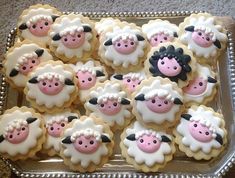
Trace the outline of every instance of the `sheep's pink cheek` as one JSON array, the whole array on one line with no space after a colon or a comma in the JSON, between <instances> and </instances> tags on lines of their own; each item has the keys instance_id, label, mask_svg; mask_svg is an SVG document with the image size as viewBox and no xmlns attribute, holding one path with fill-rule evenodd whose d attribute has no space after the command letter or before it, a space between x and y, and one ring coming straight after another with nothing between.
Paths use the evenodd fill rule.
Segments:
<instances>
[{"instance_id":1,"label":"sheep's pink cheek","mask_svg":"<svg viewBox=\"0 0 235 178\"><path fill-rule=\"evenodd\" d=\"M129 92L134 92L135 91L137 86L140 85L141 82L142 81L137 79L133 80L129 77L130 78L125 78L123 81L124 86L126 86Z\"/></svg>"},{"instance_id":2,"label":"sheep's pink cheek","mask_svg":"<svg viewBox=\"0 0 235 178\"><path fill-rule=\"evenodd\" d=\"M71 35L72 34L63 35L61 39L64 46L66 46L68 48L75 49L80 47L84 44L85 40L85 32L76 32L75 34Z\"/></svg>"},{"instance_id":3,"label":"sheep's pink cheek","mask_svg":"<svg viewBox=\"0 0 235 178\"><path fill-rule=\"evenodd\" d=\"M19 70L21 74L22 73L24 75L26 75L33 70L35 66L37 66L40 62L39 58L36 57L29 59L26 64L25 62L23 65L21 65Z\"/></svg>"},{"instance_id":4,"label":"sheep's pink cheek","mask_svg":"<svg viewBox=\"0 0 235 178\"><path fill-rule=\"evenodd\" d=\"M157 63L158 68L160 72L166 76L173 77L179 75L182 70L182 68L178 63L175 58L171 58L171 59L167 57L162 58L164 59L159 59Z\"/></svg>"},{"instance_id":5,"label":"sheep's pink cheek","mask_svg":"<svg viewBox=\"0 0 235 178\"><path fill-rule=\"evenodd\" d=\"M117 41L112 45L114 45L114 49L119 53L127 55L132 53L136 50L138 43L133 40L128 39L126 40L121 40Z\"/></svg>"},{"instance_id":6,"label":"sheep's pink cheek","mask_svg":"<svg viewBox=\"0 0 235 178\"><path fill-rule=\"evenodd\" d=\"M39 37L43 37L48 35L48 32L52 23L53 22L51 22L47 20L41 19L43 20L38 20L35 24L31 24L29 27L29 31L34 35ZM46 25L47 24L49 25Z\"/></svg>"},{"instance_id":7,"label":"sheep's pink cheek","mask_svg":"<svg viewBox=\"0 0 235 178\"><path fill-rule=\"evenodd\" d=\"M161 143L155 136L151 135L145 135L141 136L137 141L136 140L138 148L144 152L149 153L153 153L157 151L158 151L158 150L160 147Z\"/></svg>"},{"instance_id":8,"label":"sheep's pink cheek","mask_svg":"<svg viewBox=\"0 0 235 178\"><path fill-rule=\"evenodd\" d=\"M201 31L194 31L192 34L192 38L194 42L198 45L202 47L210 47L213 43L213 42L210 36L206 34L204 33L206 32ZM201 34L202 35L197 34L200 32ZM209 40L206 39L209 38Z\"/></svg>"},{"instance_id":9,"label":"sheep's pink cheek","mask_svg":"<svg viewBox=\"0 0 235 178\"><path fill-rule=\"evenodd\" d=\"M67 123L68 122L63 122L57 123L55 122L47 128L47 130L48 134L52 136L53 137L60 137L61 134L63 130Z\"/></svg>"},{"instance_id":10,"label":"sheep's pink cheek","mask_svg":"<svg viewBox=\"0 0 235 178\"><path fill-rule=\"evenodd\" d=\"M156 113L165 113L170 111L173 105L173 103L172 102L165 99L166 98L161 98L157 96L153 98L148 100L144 101L147 107L152 111Z\"/></svg>"},{"instance_id":11,"label":"sheep's pink cheek","mask_svg":"<svg viewBox=\"0 0 235 178\"><path fill-rule=\"evenodd\" d=\"M78 79L78 87L83 90L85 90L89 89L95 85L96 83L96 76L94 76L89 72L85 71L87 72L78 71L76 75Z\"/></svg>"},{"instance_id":12,"label":"sheep's pink cheek","mask_svg":"<svg viewBox=\"0 0 235 178\"><path fill-rule=\"evenodd\" d=\"M73 144L75 148L77 151L82 153L89 154L93 153L97 151L100 145L100 141L99 143L95 138L96 137L90 136L91 137L86 137L82 135L83 136L78 137Z\"/></svg>"},{"instance_id":13,"label":"sheep's pink cheek","mask_svg":"<svg viewBox=\"0 0 235 178\"><path fill-rule=\"evenodd\" d=\"M53 79L51 80L43 80L39 81L38 86L41 92L47 95L55 95L61 92L64 86L59 80Z\"/></svg>"},{"instance_id":14,"label":"sheep's pink cheek","mask_svg":"<svg viewBox=\"0 0 235 178\"><path fill-rule=\"evenodd\" d=\"M199 95L205 92L205 91L207 87L207 80L206 80L201 77L199 77L195 78L196 79L190 81L188 85L189 86L184 87L183 90L186 93L192 95Z\"/></svg>"},{"instance_id":15,"label":"sheep's pink cheek","mask_svg":"<svg viewBox=\"0 0 235 178\"><path fill-rule=\"evenodd\" d=\"M155 47L162 43L166 42L170 42L173 41L174 38L169 36L162 33L163 34L157 34L152 36L149 41L151 45L151 46Z\"/></svg>"},{"instance_id":16,"label":"sheep's pink cheek","mask_svg":"<svg viewBox=\"0 0 235 178\"><path fill-rule=\"evenodd\" d=\"M115 100L108 100L107 102L98 104L98 107L101 112L107 115L110 115L111 116L116 114L120 112L121 111L121 107L120 103Z\"/></svg>"},{"instance_id":17,"label":"sheep's pink cheek","mask_svg":"<svg viewBox=\"0 0 235 178\"><path fill-rule=\"evenodd\" d=\"M6 138L7 141L13 144L18 144L26 140L26 139L29 134L29 127L27 126L23 126L18 130L19 129L14 129L13 132L8 132Z\"/></svg>"}]
</instances>

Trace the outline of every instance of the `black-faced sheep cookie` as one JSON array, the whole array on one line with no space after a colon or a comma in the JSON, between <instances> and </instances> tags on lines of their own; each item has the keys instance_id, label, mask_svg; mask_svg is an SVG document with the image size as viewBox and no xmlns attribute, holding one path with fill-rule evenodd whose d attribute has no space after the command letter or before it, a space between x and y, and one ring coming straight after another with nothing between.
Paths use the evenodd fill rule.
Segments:
<instances>
[{"instance_id":1,"label":"black-faced sheep cookie","mask_svg":"<svg viewBox=\"0 0 235 178\"><path fill-rule=\"evenodd\" d=\"M150 75L155 77L158 76L169 78L172 81L177 83L179 87L182 87L187 85L190 79L191 80L192 79L195 71L196 61L193 56L192 52L188 50L185 46L177 42L171 42L173 43L168 42L170 43L165 43L161 44L157 47L153 47L149 53L148 54L147 60L145 62L145 71Z\"/></svg>"}]
</instances>

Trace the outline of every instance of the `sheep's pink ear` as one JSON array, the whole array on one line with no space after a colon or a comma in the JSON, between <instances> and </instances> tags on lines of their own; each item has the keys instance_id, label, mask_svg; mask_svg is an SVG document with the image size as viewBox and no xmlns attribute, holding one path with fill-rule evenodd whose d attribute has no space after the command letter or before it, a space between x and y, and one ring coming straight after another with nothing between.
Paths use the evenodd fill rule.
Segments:
<instances>
[{"instance_id":1,"label":"sheep's pink ear","mask_svg":"<svg viewBox=\"0 0 235 178\"><path fill-rule=\"evenodd\" d=\"M119 74L115 75L113 77L118 80L123 80L123 75Z\"/></svg>"},{"instance_id":2,"label":"sheep's pink ear","mask_svg":"<svg viewBox=\"0 0 235 178\"><path fill-rule=\"evenodd\" d=\"M37 76L32 78L27 82L31 83L36 84L34 83L38 83Z\"/></svg>"},{"instance_id":3,"label":"sheep's pink ear","mask_svg":"<svg viewBox=\"0 0 235 178\"><path fill-rule=\"evenodd\" d=\"M111 142L111 141L108 136L102 134L101 137L102 142L107 143L107 142Z\"/></svg>"},{"instance_id":4,"label":"sheep's pink ear","mask_svg":"<svg viewBox=\"0 0 235 178\"><path fill-rule=\"evenodd\" d=\"M26 24L27 23L22 23L19 27L20 30L24 30L28 28Z\"/></svg>"},{"instance_id":5,"label":"sheep's pink ear","mask_svg":"<svg viewBox=\"0 0 235 178\"><path fill-rule=\"evenodd\" d=\"M52 15L51 17L53 21L53 23L56 19L56 18L60 17L56 15Z\"/></svg>"},{"instance_id":6,"label":"sheep's pink ear","mask_svg":"<svg viewBox=\"0 0 235 178\"><path fill-rule=\"evenodd\" d=\"M55 34L52 38L53 41L57 41L61 39L61 37L58 32L57 34Z\"/></svg>"},{"instance_id":7,"label":"sheep's pink ear","mask_svg":"<svg viewBox=\"0 0 235 178\"><path fill-rule=\"evenodd\" d=\"M68 136L62 140L62 143L65 144L71 144L72 143L71 138L71 136Z\"/></svg>"},{"instance_id":8,"label":"sheep's pink ear","mask_svg":"<svg viewBox=\"0 0 235 178\"><path fill-rule=\"evenodd\" d=\"M92 31L91 27L85 25L83 26L84 32L91 32Z\"/></svg>"},{"instance_id":9,"label":"sheep's pink ear","mask_svg":"<svg viewBox=\"0 0 235 178\"><path fill-rule=\"evenodd\" d=\"M94 97L95 98L91 98L89 101L90 104L96 105L97 103L98 98Z\"/></svg>"},{"instance_id":10,"label":"sheep's pink ear","mask_svg":"<svg viewBox=\"0 0 235 178\"><path fill-rule=\"evenodd\" d=\"M14 76L18 75L19 71L14 68L13 68L10 73L9 76L12 77L16 77Z\"/></svg>"},{"instance_id":11,"label":"sheep's pink ear","mask_svg":"<svg viewBox=\"0 0 235 178\"><path fill-rule=\"evenodd\" d=\"M74 116L68 116L67 119L68 117L68 122L70 122L75 119L78 119L78 117Z\"/></svg>"},{"instance_id":12,"label":"sheep's pink ear","mask_svg":"<svg viewBox=\"0 0 235 178\"><path fill-rule=\"evenodd\" d=\"M175 98L173 102L175 104L179 105L183 105L183 103L179 98Z\"/></svg>"},{"instance_id":13,"label":"sheep's pink ear","mask_svg":"<svg viewBox=\"0 0 235 178\"><path fill-rule=\"evenodd\" d=\"M38 57L41 57L43 55L44 51L44 49L38 49L34 51L36 52L34 53L36 53Z\"/></svg>"},{"instance_id":14,"label":"sheep's pink ear","mask_svg":"<svg viewBox=\"0 0 235 178\"><path fill-rule=\"evenodd\" d=\"M0 135L0 143L4 141L5 139L3 135Z\"/></svg>"},{"instance_id":15,"label":"sheep's pink ear","mask_svg":"<svg viewBox=\"0 0 235 178\"><path fill-rule=\"evenodd\" d=\"M128 99L124 98L121 99L121 104L124 105L129 105L130 103L130 101Z\"/></svg>"},{"instance_id":16,"label":"sheep's pink ear","mask_svg":"<svg viewBox=\"0 0 235 178\"><path fill-rule=\"evenodd\" d=\"M112 45L112 39L107 40L104 44L104 46L108 46Z\"/></svg>"},{"instance_id":17,"label":"sheep's pink ear","mask_svg":"<svg viewBox=\"0 0 235 178\"><path fill-rule=\"evenodd\" d=\"M125 138L131 141L135 141L136 140L135 135L136 134L131 134Z\"/></svg>"},{"instance_id":18,"label":"sheep's pink ear","mask_svg":"<svg viewBox=\"0 0 235 178\"><path fill-rule=\"evenodd\" d=\"M144 37L138 34L136 34L137 40L140 41L144 41L146 39Z\"/></svg>"},{"instance_id":19,"label":"sheep's pink ear","mask_svg":"<svg viewBox=\"0 0 235 178\"><path fill-rule=\"evenodd\" d=\"M181 118L185 118L184 119L189 121L192 116L189 114L183 114L182 113Z\"/></svg>"},{"instance_id":20,"label":"sheep's pink ear","mask_svg":"<svg viewBox=\"0 0 235 178\"><path fill-rule=\"evenodd\" d=\"M144 101L145 99L145 95L144 94L140 94L134 98L136 99L134 100Z\"/></svg>"},{"instance_id":21,"label":"sheep's pink ear","mask_svg":"<svg viewBox=\"0 0 235 178\"><path fill-rule=\"evenodd\" d=\"M185 32L186 31L194 32L194 26L189 26L185 28Z\"/></svg>"},{"instance_id":22,"label":"sheep's pink ear","mask_svg":"<svg viewBox=\"0 0 235 178\"><path fill-rule=\"evenodd\" d=\"M101 77L106 75L102 72L103 71L98 70L96 70L96 77Z\"/></svg>"},{"instance_id":23,"label":"sheep's pink ear","mask_svg":"<svg viewBox=\"0 0 235 178\"><path fill-rule=\"evenodd\" d=\"M219 49L221 49L221 44L219 40L217 39L212 43Z\"/></svg>"},{"instance_id":24,"label":"sheep's pink ear","mask_svg":"<svg viewBox=\"0 0 235 178\"><path fill-rule=\"evenodd\" d=\"M223 140L220 134L216 133L216 137L215 140L221 144L222 146L223 144Z\"/></svg>"},{"instance_id":25,"label":"sheep's pink ear","mask_svg":"<svg viewBox=\"0 0 235 178\"><path fill-rule=\"evenodd\" d=\"M26 119L26 120L28 124L32 123L38 119L36 118L30 117Z\"/></svg>"},{"instance_id":26,"label":"sheep's pink ear","mask_svg":"<svg viewBox=\"0 0 235 178\"><path fill-rule=\"evenodd\" d=\"M70 79L66 78L65 81L65 85L74 85L73 81Z\"/></svg>"},{"instance_id":27,"label":"sheep's pink ear","mask_svg":"<svg viewBox=\"0 0 235 178\"><path fill-rule=\"evenodd\" d=\"M165 142L171 142L171 139L164 135L162 135L161 138L162 140L160 141Z\"/></svg>"}]
</instances>

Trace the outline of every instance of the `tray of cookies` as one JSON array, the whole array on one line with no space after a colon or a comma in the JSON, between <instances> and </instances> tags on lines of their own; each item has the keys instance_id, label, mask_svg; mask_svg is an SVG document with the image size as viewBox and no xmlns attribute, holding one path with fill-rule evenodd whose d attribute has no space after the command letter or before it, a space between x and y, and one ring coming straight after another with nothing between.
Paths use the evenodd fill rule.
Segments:
<instances>
[{"instance_id":1,"label":"tray of cookies","mask_svg":"<svg viewBox=\"0 0 235 178\"><path fill-rule=\"evenodd\" d=\"M22 177L220 177L226 173L235 161L234 142L234 96L235 64L233 42L235 38L231 32L234 21L216 17L204 12L96 13L62 12L49 5L36 4L23 11L18 20L17 25L9 34L5 56L2 61L0 97L0 150L1 158L17 176Z\"/></svg>"}]
</instances>

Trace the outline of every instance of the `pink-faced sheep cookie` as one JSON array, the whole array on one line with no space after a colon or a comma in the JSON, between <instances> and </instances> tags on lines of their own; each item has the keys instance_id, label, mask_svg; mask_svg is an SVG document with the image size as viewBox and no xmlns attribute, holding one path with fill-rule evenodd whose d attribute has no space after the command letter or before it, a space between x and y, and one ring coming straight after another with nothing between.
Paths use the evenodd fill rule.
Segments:
<instances>
[{"instance_id":1,"label":"pink-faced sheep cookie","mask_svg":"<svg viewBox=\"0 0 235 178\"><path fill-rule=\"evenodd\" d=\"M76 80L74 73L68 65L64 64L60 61L52 61L43 63L34 70L31 74L24 90L25 95L27 100L29 101L32 106L41 112L45 112L52 113L59 111L61 111L65 108L70 106L72 102L76 99L77 95L77 91Z\"/></svg>"},{"instance_id":2,"label":"pink-faced sheep cookie","mask_svg":"<svg viewBox=\"0 0 235 178\"><path fill-rule=\"evenodd\" d=\"M79 119L79 115L80 115L78 111L72 111L69 109L67 109L62 112L58 112L54 114L50 114L44 113L43 116L45 122L46 132L46 141L44 142L42 152L48 154L49 156L53 156L57 154L59 154L61 146L61 136L64 130L69 123L76 119Z\"/></svg>"},{"instance_id":3,"label":"pink-faced sheep cookie","mask_svg":"<svg viewBox=\"0 0 235 178\"><path fill-rule=\"evenodd\" d=\"M146 24L143 25L142 28L143 33L146 35L148 40L152 47L156 47L157 46L161 43L167 42L171 42L175 40L178 36L178 33L179 29L177 25L173 24L166 20L157 19L155 20L151 20Z\"/></svg>"},{"instance_id":4,"label":"pink-faced sheep cookie","mask_svg":"<svg viewBox=\"0 0 235 178\"><path fill-rule=\"evenodd\" d=\"M135 169L140 170L144 172L157 172L161 168L165 167L168 162L172 160L174 154L176 149L174 144L173 137L161 131L151 129L144 127L140 122L136 121L126 128L121 135L121 140L120 144L122 156L126 159L127 163L133 165Z\"/></svg>"},{"instance_id":5,"label":"pink-faced sheep cookie","mask_svg":"<svg viewBox=\"0 0 235 178\"><path fill-rule=\"evenodd\" d=\"M105 81L107 82L97 84L96 86L92 88L84 106L85 106L87 112L86 113L87 115L90 114L93 116L101 118L106 123L110 126L112 130L121 129L127 125L128 125L133 116L132 115L130 111L131 107L130 101L127 97L127 96L126 92L122 91L122 89L121 85L117 82Z\"/></svg>"},{"instance_id":6,"label":"pink-faced sheep cookie","mask_svg":"<svg viewBox=\"0 0 235 178\"><path fill-rule=\"evenodd\" d=\"M13 108L6 110L3 115L0 116L0 152L3 157L8 158L12 160L24 160L33 157L37 152L41 150L43 142L45 141L45 132L44 123L42 118L40 114L36 113L32 108L22 107L21 108L17 107L13 107Z\"/></svg>"},{"instance_id":7,"label":"pink-faced sheep cookie","mask_svg":"<svg viewBox=\"0 0 235 178\"><path fill-rule=\"evenodd\" d=\"M133 101L132 99L132 104L133 108L132 113L136 116L137 120L147 127L155 129L162 128L167 128L174 125L180 118L180 116L184 108L183 105L183 96L182 91L175 82L171 82L168 78L155 77L151 77L142 81L140 85L137 89L132 95Z\"/></svg>"},{"instance_id":8,"label":"pink-faced sheep cookie","mask_svg":"<svg viewBox=\"0 0 235 178\"><path fill-rule=\"evenodd\" d=\"M94 29L94 24L88 18L83 16L79 14L75 15L76 14L71 14L67 15L62 15L61 17L57 18L55 22L52 26L50 32L49 30L50 36L51 38L49 48L50 46L50 50L54 52L56 56L62 60L62 61L71 63L75 63L79 60L83 60L88 58L93 53L96 41L96 33Z\"/></svg>"},{"instance_id":9,"label":"pink-faced sheep cookie","mask_svg":"<svg viewBox=\"0 0 235 178\"><path fill-rule=\"evenodd\" d=\"M184 96L184 102L185 106L190 106L194 103L201 104L206 104L212 100L213 100L214 97L216 93L216 89L217 81L215 77L215 73L213 72L209 66L197 64L197 69L196 74L193 80L189 81L189 84L183 88L182 88Z\"/></svg>"},{"instance_id":10,"label":"pink-faced sheep cookie","mask_svg":"<svg viewBox=\"0 0 235 178\"><path fill-rule=\"evenodd\" d=\"M98 168L103 166L108 160L112 153L114 144L112 138L113 140L113 134L110 129L108 125L104 124L101 119L93 117L82 116L81 118L74 121L70 124L68 128L64 131L63 136L61 141L62 147L60 154L64 161L65 165L68 165L72 170L82 172L93 172Z\"/></svg>"},{"instance_id":11,"label":"pink-faced sheep cookie","mask_svg":"<svg viewBox=\"0 0 235 178\"><path fill-rule=\"evenodd\" d=\"M126 22L120 22L119 24L114 27L111 27L104 32L100 37L100 45L98 53L101 59L107 65L112 67L113 69L125 71L136 70L136 68L141 68L142 62L146 57L146 55L148 51L148 45L147 41L145 37L141 31L141 29L134 24L130 24Z\"/></svg>"},{"instance_id":12,"label":"pink-faced sheep cookie","mask_svg":"<svg viewBox=\"0 0 235 178\"><path fill-rule=\"evenodd\" d=\"M202 61L207 62L211 62L212 59L218 57L219 53L226 47L227 38L226 31L223 27L221 22L219 22L216 18L211 15L207 13L201 13L197 14L193 14L185 19L179 26L180 31L179 32L179 38L181 42L187 45L188 49L192 50L199 60L201 59Z\"/></svg>"},{"instance_id":13,"label":"pink-faced sheep cookie","mask_svg":"<svg viewBox=\"0 0 235 178\"><path fill-rule=\"evenodd\" d=\"M196 61L191 51L186 48L185 46L180 43L176 42L168 42L160 44L156 47L152 47L150 53L149 51L147 59L145 62L145 72L149 75L156 77L156 76L160 76L165 78L169 78L172 81L177 83L179 87L183 87L187 85L189 81L193 78L194 73L196 70Z\"/></svg>"},{"instance_id":14,"label":"pink-faced sheep cookie","mask_svg":"<svg viewBox=\"0 0 235 178\"><path fill-rule=\"evenodd\" d=\"M89 93L90 88L94 87L98 82L103 82L107 79L108 75L105 69L98 61L94 61L93 59L88 59L87 62L78 62L74 65L75 64L70 64L74 71L78 82L77 81L77 85L79 88L79 92L77 100L75 100L75 103L79 103L80 102L84 103Z\"/></svg>"},{"instance_id":15,"label":"pink-faced sheep cookie","mask_svg":"<svg viewBox=\"0 0 235 178\"><path fill-rule=\"evenodd\" d=\"M5 59L3 62L4 69L7 79L7 80L11 85L14 88L21 90L24 88L28 78L29 73L33 71L35 68L37 66L42 62L48 61L53 59L52 55L51 55L47 49L41 47L34 43L25 40L25 41L21 42L17 42L13 47L11 47L5 55Z\"/></svg>"},{"instance_id":16,"label":"pink-faced sheep cookie","mask_svg":"<svg viewBox=\"0 0 235 178\"><path fill-rule=\"evenodd\" d=\"M47 46L50 38L48 33L50 29L56 18L57 18L62 14L57 9L48 5L37 4L37 5L30 6L28 9L24 10L19 18L18 23L18 30L19 36L23 39L27 39L43 46Z\"/></svg>"},{"instance_id":17,"label":"pink-faced sheep cookie","mask_svg":"<svg viewBox=\"0 0 235 178\"><path fill-rule=\"evenodd\" d=\"M219 155L223 150L227 142L227 132L225 129L225 124L224 119L222 114L216 112L211 108L202 105L198 106L194 105L185 112L185 113L181 115L181 119L179 124L173 132L176 137L175 140L178 145L180 150L185 153L188 157L192 157L197 160L201 160L203 159L208 160Z\"/></svg>"}]
</instances>

